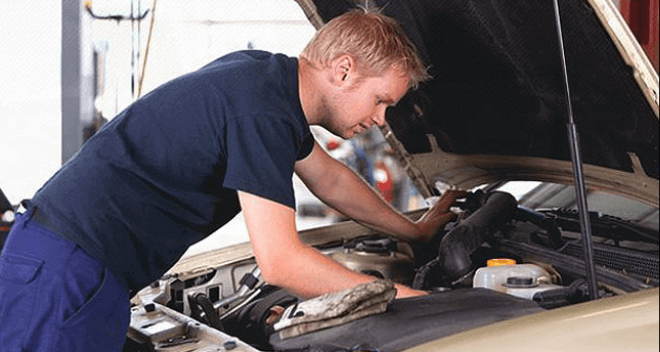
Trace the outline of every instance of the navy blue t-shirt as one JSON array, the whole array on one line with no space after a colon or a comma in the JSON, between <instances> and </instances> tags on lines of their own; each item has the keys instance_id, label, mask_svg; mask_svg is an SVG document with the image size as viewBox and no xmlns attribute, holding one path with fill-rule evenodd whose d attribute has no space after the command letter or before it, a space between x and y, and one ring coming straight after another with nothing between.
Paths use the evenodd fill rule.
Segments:
<instances>
[{"instance_id":1,"label":"navy blue t-shirt","mask_svg":"<svg viewBox=\"0 0 660 352\"><path fill-rule=\"evenodd\" d=\"M78 244L103 263L131 290L140 289L159 277L175 263L190 245L205 237L233 218L240 210L236 189L247 192L290 206L295 207L292 180L294 164L312 151L313 139L299 101L297 59L259 51L243 51L224 56L197 71L168 82L138 100L104 126L100 131L87 141L78 153L55 174L33 197L32 202L48 220L51 230Z\"/></svg>"}]
</instances>

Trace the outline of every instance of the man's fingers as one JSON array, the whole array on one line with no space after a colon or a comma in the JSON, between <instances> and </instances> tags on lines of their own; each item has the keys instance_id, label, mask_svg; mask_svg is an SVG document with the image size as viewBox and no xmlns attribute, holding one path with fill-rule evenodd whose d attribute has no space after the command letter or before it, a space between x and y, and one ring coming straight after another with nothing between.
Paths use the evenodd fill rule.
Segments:
<instances>
[{"instance_id":1,"label":"man's fingers","mask_svg":"<svg viewBox=\"0 0 660 352\"><path fill-rule=\"evenodd\" d=\"M454 213L449 211L443 210L440 208L435 208L428 211L425 215L423 219L430 221L443 226L458 216Z\"/></svg>"},{"instance_id":2,"label":"man's fingers","mask_svg":"<svg viewBox=\"0 0 660 352\"><path fill-rule=\"evenodd\" d=\"M446 190L441 196L439 200L436 204L436 206L441 207L445 211L452 205L454 204L457 199L466 197L469 193L468 191L460 190Z\"/></svg>"},{"instance_id":3,"label":"man's fingers","mask_svg":"<svg viewBox=\"0 0 660 352\"><path fill-rule=\"evenodd\" d=\"M427 241L434 236L436 232L455 219L458 215L448 210L454 204L456 199L465 197L468 193L467 191L455 190L449 190L444 193L437 203L430 208L417 222L417 224L420 230L420 240Z\"/></svg>"},{"instance_id":4,"label":"man's fingers","mask_svg":"<svg viewBox=\"0 0 660 352\"><path fill-rule=\"evenodd\" d=\"M458 215L452 212L448 212L441 215L440 216L440 223L442 227L451 221L453 221L457 216Z\"/></svg>"},{"instance_id":5,"label":"man's fingers","mask_svg":"<svg viewBox=\"0 0 660 352\"><path fill-rule=\"evenodd\" d=\"M466 197L469 193L468 191L462 190L446 190L442 195L440 199L452 199L454 200L460 198Z\"/></svg>"},{"instance_id":6,"label":"man's fingers","mask_svg":"<svg viewBox=\"0 0 660 352\"><path fill-rule=\"evenodd\" d=\"M406 286L401 285L397 284L395 286L397 290L397 293L395 298L398 299L409 297L413 297L417 296L428 295L428 292L424 291L418 290L413 289Z\"/></svg>"}]
</instances>

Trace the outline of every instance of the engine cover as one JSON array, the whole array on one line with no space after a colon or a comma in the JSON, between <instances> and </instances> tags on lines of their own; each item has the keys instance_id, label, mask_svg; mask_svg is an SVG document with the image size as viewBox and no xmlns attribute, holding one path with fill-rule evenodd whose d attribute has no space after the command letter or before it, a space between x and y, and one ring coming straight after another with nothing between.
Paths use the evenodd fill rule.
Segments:
<instances>
[{"instance_id":1,"label":"engine cover","mask_svg":"<svg viewBox=\"0 0 660 352\"><path fill-rule=\"evenodd\" d=\"M276 333L270 336L270 343L277 350L291 350L327 352L346 349L351 350L357 346L365 350L376 350L382 352L403 350L430 341L470 329L521 316L536 313L543 310L535 302L482 288L475 289L462 289L418 297L395 300L390 303L386 312L364 318L339 326L284 340Z\"/></svg>"}]
</instances>

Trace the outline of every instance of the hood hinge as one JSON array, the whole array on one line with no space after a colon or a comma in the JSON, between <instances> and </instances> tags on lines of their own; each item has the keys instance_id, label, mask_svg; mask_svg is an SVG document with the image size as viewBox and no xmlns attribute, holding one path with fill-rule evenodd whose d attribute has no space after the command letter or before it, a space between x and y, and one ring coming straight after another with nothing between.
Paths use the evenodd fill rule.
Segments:
<instances>
[{"instance_id":1,"label":"hood hinge","mask_svg":"<svg viewBox=\"0 0 660 352\"><path fill-rule=\"evenodd\" d=\"M383 126L380 126L380 130L384 138L392 148L393 153L403 167L405 172L412 181L423 198L426 199L437 195L433 187L424 175L414 164L414 157L408 153L402 143L397 139L387 121Z\"/></svg>"}]
</instances>

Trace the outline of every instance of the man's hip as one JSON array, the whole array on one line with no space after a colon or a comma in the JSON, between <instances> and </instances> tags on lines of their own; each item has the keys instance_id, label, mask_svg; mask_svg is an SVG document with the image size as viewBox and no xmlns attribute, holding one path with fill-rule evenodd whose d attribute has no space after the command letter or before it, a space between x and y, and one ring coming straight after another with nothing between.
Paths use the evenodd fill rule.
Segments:
<instances>
[{"instance_id":1,"label":"man's hip","mask_svg":"<svg viewBox=\"0 0 660 352\"><path fill-rule=\"evenodd\" d=\"M74 243L62 238L31 219L32 212L18 215L0 256L0 346L9 351L121 351L130 318L128 295L109 270Z\"/></svg>"}]
</instances>

